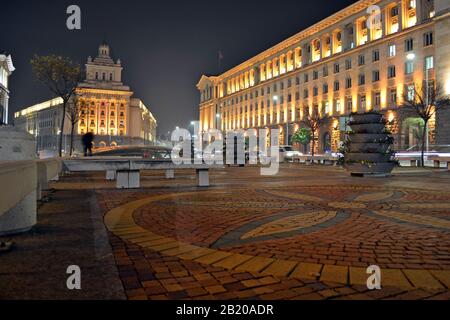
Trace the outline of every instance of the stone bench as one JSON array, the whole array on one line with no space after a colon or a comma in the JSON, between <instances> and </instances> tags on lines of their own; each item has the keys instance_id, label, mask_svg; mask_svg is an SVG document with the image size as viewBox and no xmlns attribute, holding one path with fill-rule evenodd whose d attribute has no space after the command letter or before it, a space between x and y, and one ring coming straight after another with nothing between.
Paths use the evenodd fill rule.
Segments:
<instances>
[{"instance_id":1,"label":"stone bench","mask_svg":"<svg viewBox=\"0 0 450 320\"><path fill-rule=\"evenodd\" d=\"M220 165L209 166L204 164L202 165L175 165L172 161L148 160L137 158L125 158L111 157L105 158L95 158L72 159L64 160L64 169L71 172L84 172L105 171L107 180L116 181L116 188L121 189L140 188L140 172L148 170L158 170L165 171L165 177L168 179L174 179L175 175L175 170L192 169L196 169L198 187L207 187L210 185L209 180L209 170L215 168L224 168Z\"/></svg>"},{"instance_id":2,"label":"stone bench","mask_svg":"<svg viewBox=\"0 0 450 320\"><path fill-rule=\"evenodd\" d=\"M421 157L419 156L410 156L406 157L396 157L396 160L400 162L403 161L407 161L409 162L411 167L418 167L421 160Z\"/></svg>"},{"instance_id":3,"label":"stone bench","mask_svg":"<svg viewBox=\"0 0 450 320\"><path fill-rule=\"evenodd\" d=\"M448 171L450 168L450 157L443 157L439 156L435 155L437 156L428 156L428 160L433 161L435 169L436 168L440 168L441 163L446 163L446 167Z\"/></svg>"},{"instance_id":4,"label":"stone bench","mask_svg":"<svg viewBox=\"0 0 450 320\"><path fill-rule=\"evenodd\" d=\"M337 157L327 156L315 156L313 157L309 155L308 156L302 155L304 156L294 156L293 158L293 162L296 163L314 163L316 162L320 164L327 165L325 164L333 165L337 165L337 164L339 160Z\"/></svg>"},{"instance_id":5,"label":"stone bench","mask_svg":"<svg viewBox=\"0 0 450 320\"><path fill-rule=\"evenodd\" d=\"M49 189L49 181L57 181L62 171L62 163L61 159L52 158L54 159L36 160L37 168L38 185L37 192L37 198L39 201L42 197L42 191Z\"/></svg>"}]
</instances>

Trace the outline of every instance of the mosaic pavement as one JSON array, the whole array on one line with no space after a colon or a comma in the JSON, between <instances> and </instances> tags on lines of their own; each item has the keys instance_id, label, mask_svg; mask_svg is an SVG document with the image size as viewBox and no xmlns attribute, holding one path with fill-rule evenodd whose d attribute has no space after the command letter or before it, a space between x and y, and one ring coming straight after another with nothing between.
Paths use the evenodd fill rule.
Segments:
<instances>
[{"instance_id":1,"label":"mosaic pavement","mask_svg":"<svg viewBox=\"0 0 450 320\"><path fill-rule=\"evenodd\" d=\"M163 287L152 296L137 278L130 275L131 291L128 297L179 298L192 298L180 279L192 277L188 268L203 268L205 277L209 278L212 272L221 273L229 279L235 274L248 276L250 283L237 293L217 281L212 285L218 292L205 292L210 297L221 298L215 294L224 294L223 298L246 298L238 294L248 287L262 289L260 293L254 291L247 297L260 297L265 294L272 298L290 298L281 294L270 296L273 285L297 281L303 283L316 282L328 290L330 285L344 290L354 290L354 286L366 286L366 267L375 264L381 267L383 286L399 291L424 290L449 292L450 283L450 194L446 192L347 185L343 186L295 186L271 188L253 188L172 193L162 192L131 192L121 196L116 192L98 191L98 197L106 208L105 222L113 238L112 242L122 248L116 257L121 271L120 261L130 259L124 246L141 255L158 257L163 265L168 260L163 270L169 272L170 264L191 266L179 269L184 276L177 277L166 275L170 280L167 286L161 285L161 279L150 283ZM122 267L125 280L133 264L127 262ZM266 284L257 281L274 281Z\"/></svg>"}]
</instances>

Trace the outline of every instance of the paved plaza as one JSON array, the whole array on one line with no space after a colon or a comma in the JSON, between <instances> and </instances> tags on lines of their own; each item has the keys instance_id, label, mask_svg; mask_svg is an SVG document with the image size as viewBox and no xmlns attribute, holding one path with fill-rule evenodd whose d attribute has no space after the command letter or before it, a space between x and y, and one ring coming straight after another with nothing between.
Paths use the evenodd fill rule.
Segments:
<instances>
[{"instance_id":1,"label":"paved plaza","mask_svg":"<svg viewBox=\"0 0 450 320\"><path fill-rule=\"evenodd\" d=\"M391 178L351 178L339 167L306 166L295 164L283 164L278 175L263 177L257 167L228 168L211 172L211 188L196 188L195 176L189 171L176 171L176 180L165 180L163 172L144 173L142 177L142 190L116 190L113 182L106 182L103 174L71 174L54 183L44 202L40 203L37 227L29 234L13 237L16 244L14 251L1 255L0 276L0 297L16 299L26 298L103 299L263 299L450 299L450 175L448 171L412 168L396 170ZM75 292L65 289L66 267L74 264L82 268L83 290ZM368 291L366 268L376 264L382 271L382 290Z\"/></svg>"}]
</instances>

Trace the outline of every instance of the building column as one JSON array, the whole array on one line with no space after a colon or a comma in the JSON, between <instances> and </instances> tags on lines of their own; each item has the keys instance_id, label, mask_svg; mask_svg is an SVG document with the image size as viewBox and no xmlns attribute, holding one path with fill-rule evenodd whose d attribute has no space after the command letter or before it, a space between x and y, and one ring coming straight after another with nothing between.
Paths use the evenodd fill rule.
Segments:
<instances>
[{"instance_id":1,"label":"building column","mask_svg":"<svg viewBox=\"0 0 450 320\"><path fill-rule=\"evenodd\" d=\"M308 52L308 44L306 43L307 44L303 44L302 49L302 66L309 64L309 55L311 55L311 52Z\"/></svg>"},{"instance_id":2,"label":"building column","mask_svg":"<svg viewBox=\"0 0 450 320\"><path fill-rule=\"evenodd\" d=\"M3 97L3 104L4 108L3 121L4 124L8 124L8 109L9 97L7 93L8 92L4 92Z\"/></svg>"},{"instance_id":3,"label":"building column","mask_svg":"<svg viewBox=\"0 0 450 320\"><path fill-rule=\"evenodd\" d=\"M404 0L401 0L398 5L400 6L398 12L398 26L399 24L398 32L400 32L404 29L403 24L404 16L405 8L404 10L405 5L403 4L405 4Z\"/></svg>"},{"instance_id":4,"label":"building column","mask_svg":"<svg viewBox=\"0 0 450 320\"><path fill-rule=\"evenodd\" d=\"M420 0L416 0L416 18L417 20L416 25L421 24L421 23L423 19L423 13L424 5L422 1Z\"/></svg>"},{"instance_id":5,"label":"building column","mask_svg":"<svg viewBox=\"0 0 450 320\"><path fill-rule=\"evenodd\" d=\"M386 9L383 9L380 14L381 14L381 23L382 33L382 37L385 37L387 35L387 31L386 27L387 21L386 17L387 17Z\"/></svg>"}]
</instances>

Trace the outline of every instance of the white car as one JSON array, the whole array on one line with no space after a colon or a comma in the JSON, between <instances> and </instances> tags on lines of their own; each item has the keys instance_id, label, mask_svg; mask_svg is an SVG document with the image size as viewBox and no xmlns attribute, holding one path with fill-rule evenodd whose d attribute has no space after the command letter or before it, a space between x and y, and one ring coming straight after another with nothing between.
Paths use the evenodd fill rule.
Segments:
<instances>
[{"instance_id":1,"label":"white car","mask_svg":"<svg viewBox=\"0 0 450 320\"><path fill-rule=\"evenodd\" d=\"M294 149L292 146L280 146L279 148L280 158L280 162L291 161L293 161L293 158L296 156L301 156L304 154L300 152L295 150Z\"/></svg>"}]
</instances>

